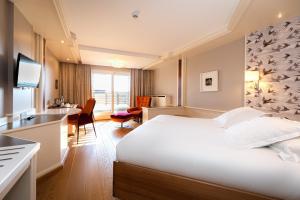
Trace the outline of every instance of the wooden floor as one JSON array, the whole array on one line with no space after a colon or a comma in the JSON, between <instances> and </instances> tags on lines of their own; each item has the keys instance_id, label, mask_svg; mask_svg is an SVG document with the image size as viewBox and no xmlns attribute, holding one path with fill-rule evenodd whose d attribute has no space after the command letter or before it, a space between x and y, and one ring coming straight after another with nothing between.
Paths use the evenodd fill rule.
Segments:
<instances>
[{"instance_id":1,"label":"wooden floor","mask_svg":"<svg viewBox=\"0 0 300 200\"><path fill-rule=\"evenodd\" d=\"M119 128L119 124L114 123L110 121L96 122L97 139L95 136L92 127L87 126L88 135L84 135L84 131L81 129L81 134L80 141L78 145L74 142L76 138L70 138L70 151L65 163L64 167L54 172L49 175L38 180L37 185L37 200L51 199L90 200L94 199L105 200L115 199L112 196L112 169L115 158L116 145L122 137L132 130L132 128ZM139 125L131 120L128 124L134 127Z\"/></svg>"}]
</instances>

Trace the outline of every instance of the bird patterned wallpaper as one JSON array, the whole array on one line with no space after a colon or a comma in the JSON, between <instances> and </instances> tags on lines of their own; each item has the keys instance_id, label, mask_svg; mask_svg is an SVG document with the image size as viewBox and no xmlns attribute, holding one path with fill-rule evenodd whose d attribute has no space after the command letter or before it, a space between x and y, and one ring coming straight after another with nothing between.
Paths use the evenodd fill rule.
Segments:
<instances>
[{"instance_id":1,"label":"bird patterned wallpaper","mask_svg":"<svg viewBox=\"0 0 300 200\"><path fill-rule=\"evenodd\" d=\"M253 32L246 36L246 70L255 70L260 72L260 81L257 83L245 82L245 105L270 112L286 118L300 119L300 16L289 20L285 21L275 26L270 26L259 31Z\"/></svg>"}]
</instances>

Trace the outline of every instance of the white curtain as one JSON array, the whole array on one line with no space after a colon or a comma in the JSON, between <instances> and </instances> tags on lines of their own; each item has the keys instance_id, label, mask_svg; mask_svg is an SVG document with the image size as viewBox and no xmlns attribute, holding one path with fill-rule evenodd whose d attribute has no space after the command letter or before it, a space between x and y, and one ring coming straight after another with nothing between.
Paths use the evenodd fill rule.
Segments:
<instances>
[{"instance_id":1,"label":"white curtain","mask_svg":"<svg viewBox=\"0 0 300 200\"><path fill-rule=\"evenodd\" d=\"M136 97L139 96L148 96L152 95L153 89L153 72L152 70L132 69L131 70L131 78L130 101L130 105L131 107L135 107L136 105Z\"/></svg>"},{"instance_id":2,"label":"white curtain","mask_svg":"<svg viewBox=\"0 0 300 200\"><path fill-rule=\"evenodd\" d=\"M63 96L66 102L73 103L83 106L84 106L87 100L92 97L91 84L91 66L89 65L78 64L66 63L60 63L60 84L59 90L60 96Z\"/></svg>"},{"instance_id":3,"label":"white curtain","mask_svg":"<svg viewBox=\"0 0 300 200\"><path fill-rule=\"evenodd\" d=\"M36 33L34 34L35 38L35 51L34 49L35 55L35 59L38 63L42 64L42 67L40 77L39 87L35 89L34 95L36 112L38 113L42 112L45 108L44 99L44 94L45 90L44 83L45 79L44 66L44 62L43 64L44 59L45 47L44 48L45 43L44 38L40 35Z\"/></svg>"}]
</instances>

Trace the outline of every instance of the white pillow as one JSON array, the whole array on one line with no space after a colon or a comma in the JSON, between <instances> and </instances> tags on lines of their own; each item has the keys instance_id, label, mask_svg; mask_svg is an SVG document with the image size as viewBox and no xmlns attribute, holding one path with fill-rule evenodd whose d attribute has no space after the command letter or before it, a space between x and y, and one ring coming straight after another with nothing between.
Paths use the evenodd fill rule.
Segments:
<instances>
[{"instance_id":1,"label":"white pillow","mask_svg":"<svg viewBox=\"0 0 300 200\"><path fill-rule=\"evenodd\" d=\"M271 148L277 152L279 156L282 160L296 162L300 162L300 137L297 138L285 141L275 143L270 146Z\"/></svg>"},{"instance_id":2,"label":"white pillow","mask_svg":"<svg viewBox=\"0 0 300 200\"><path fill-rule=\"evenodd\" d=\"M270 145L274 143L287 140L298 137L300 136L300 122L293 121L285 119L274 117L259 117L248 121L242 122L231 127L225 130L226 134L226 138L228 138L230 143L239 147L244 148L249 148L262 147Z\"/></svg>"},{"instance_id":3,"label":"white pillow","mask_svg":"<svg viewBox=\"0 0 300 200\"><path fill-rule=\"evenodd\" d=\"M267 114L263 112L249 107L239 107L241 108L237 108L224 113L216 118L214 118L222 127L227 128L235 124L245 121L250 120L254 118L259 117L266 115Z\"/></svg>"}]
</instances>

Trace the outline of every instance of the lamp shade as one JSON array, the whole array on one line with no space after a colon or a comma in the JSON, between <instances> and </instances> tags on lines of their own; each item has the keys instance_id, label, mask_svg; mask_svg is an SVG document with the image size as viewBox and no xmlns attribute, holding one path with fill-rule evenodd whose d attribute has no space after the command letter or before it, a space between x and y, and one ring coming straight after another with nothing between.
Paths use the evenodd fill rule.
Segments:
<instances>
[{"instance_id":1,"label":"lamp shade","mask_svg":"<svg viewBox=\"0 0 300 200\"><path fill-rule=\"evenodd\" d=\"M248 82L258 81L259 79L259 71L245 71L245 81Z\"/></svg>"}]
</instances>

